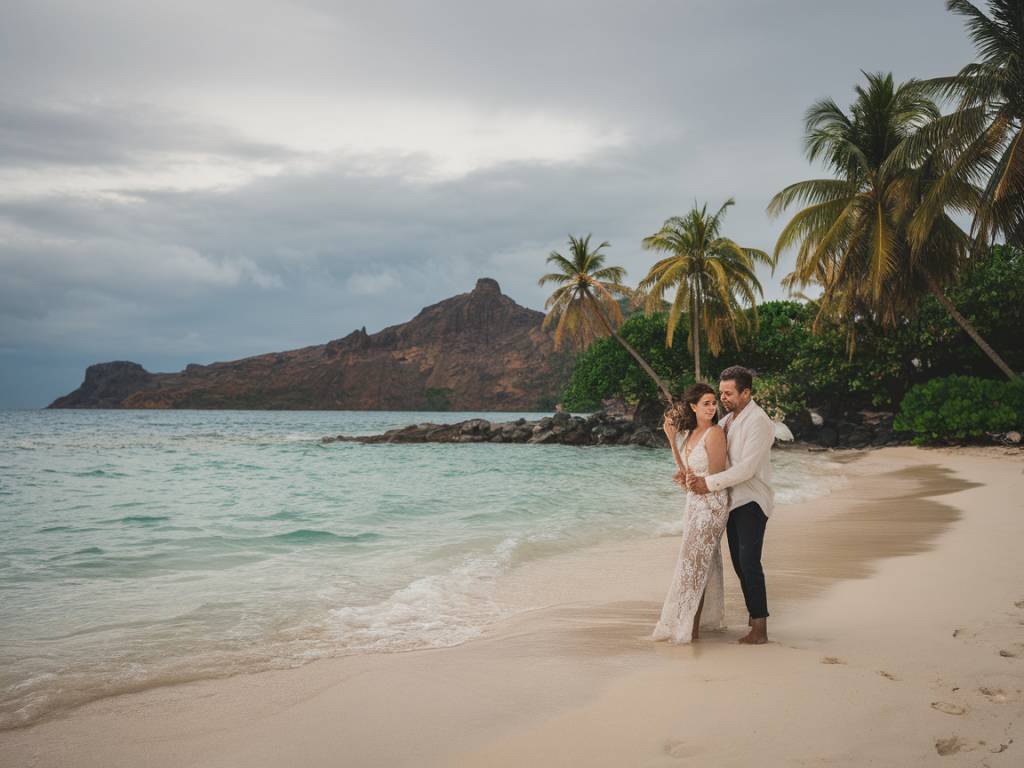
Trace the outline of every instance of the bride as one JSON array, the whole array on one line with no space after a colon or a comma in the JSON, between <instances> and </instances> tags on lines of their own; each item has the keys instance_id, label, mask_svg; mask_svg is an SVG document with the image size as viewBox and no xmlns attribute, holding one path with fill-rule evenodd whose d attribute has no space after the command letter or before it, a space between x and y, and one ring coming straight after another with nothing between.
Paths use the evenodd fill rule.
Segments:
<instances>
[{"instance_id":1,"label":"bride","mask_svg":"<svg viewBox=\"0 0 1024 768\"><path fill-rule=\"evenodd\" d=\"M653 640L669 640L675 643L688 643L699 638L699 629L724 629L724 593L722 558L720 541L729 516L729 499L727 489L702 495L687 491L682 541L673 578L657 624L651 636ZM716 392L707 384L697 383L684 393L680 411L666 415L663 427L668 438L678 470L673 480L686 489L686 475L706 476L725 470L727 460L726 434L717 424Z\"/></svg>"}]
</instances>

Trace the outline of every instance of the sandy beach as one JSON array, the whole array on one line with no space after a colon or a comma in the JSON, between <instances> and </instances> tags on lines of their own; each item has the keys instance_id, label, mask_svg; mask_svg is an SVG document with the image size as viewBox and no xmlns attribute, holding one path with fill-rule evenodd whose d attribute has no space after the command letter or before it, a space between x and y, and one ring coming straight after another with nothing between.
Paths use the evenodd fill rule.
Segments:
<instances>
[{"instance_id":1,"label":"sandy beach","mask_svg":"<svg viewBox=\"0 0 1024 768\"><path fill-rule=\"evenodd\" d=\"M0 766L400 766L405 765L778 766L1011 766L1024 764L1024 520L1024 453L1005 449L887 449L864 453L837 453L851 479L848 487L809 502L776 508L764 541L772 642L759 648L736 644L747 623L734 574L726 567L728 631L709 634L690 647L649 641L680 544L677 535L609 544L527 563L505 578L499 598L511 608L540 605L489 627L481 638L451 648L320 660L300 668L166 686L100 700L25 728L0 733Z\"/></svg>"}]
</instances>

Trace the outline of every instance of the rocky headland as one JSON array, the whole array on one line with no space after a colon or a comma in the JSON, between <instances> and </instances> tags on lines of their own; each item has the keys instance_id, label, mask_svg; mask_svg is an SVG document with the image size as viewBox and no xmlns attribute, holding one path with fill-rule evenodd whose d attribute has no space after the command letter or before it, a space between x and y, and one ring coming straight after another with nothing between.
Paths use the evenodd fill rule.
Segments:
<instances>
[{"instance_id":1,"label":"rocky headland","mask_svg":"<svg viewBox=\"0 0 1024 768\"><path fill-rule=\"evenodd\" d=\"M482 277L471 290L422 309L413 320L370 334L363 328L325 344L207 365L191 364L177 373L151 373L134 361L116 361L90 365L80 388L54 401L49 408L142 408L356 410L462 410L533 411L553 408L569 375L572 356L555 352L551 334L540 329L544 313L523 307L502 293L496 280Z\"/></svg>"}]
</instances>

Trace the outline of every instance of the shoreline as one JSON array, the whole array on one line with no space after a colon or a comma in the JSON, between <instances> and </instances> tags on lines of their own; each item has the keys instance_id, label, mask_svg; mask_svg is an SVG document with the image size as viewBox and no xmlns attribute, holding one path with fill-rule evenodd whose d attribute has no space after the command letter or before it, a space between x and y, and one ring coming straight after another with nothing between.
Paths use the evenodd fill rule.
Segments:
<instances>
[{"instance_id":1,"label":"shoreline","mask_svg":"<svg viewBox=\"0 0 1024 768\"><path fill-rule=\"evenodd\" d=\"M449 648L478 639L495 626L520 614L548 606L539 604L528 595L520 595L517 600L504 599L500 595L492 595L491 606L501 605L490 617L467 628L466 639L446 644L424 644L403 648L390 647L369 649L337 647L333 652L303 659L274 660L269 654L251 668L237 667L229 669L183 663L163 674L149 675L144 679L122 680L114 685L104 685L98 677L92 685L82 682L66 687L59 701L53 701L27 715L17 722L10 718L0 724L0 734L30 727L73 714L76 710L93 702L185 684L226 679L276 670L295 669L320 660L424 650ZM501 584L510 582L510 576L528 565L551 563L553 568L565 558L582 557L583 561L593 558L605 558L604 550L612 534L605 530L601 535L588 537L590 542L578 542L567 550L558 539L549 544L542 539L534 542L519 542L508 561L508 569L495 580L494 590L500 593L507 590ZM681 532L681 515L674 515L652 527L623 529L620 533L632 545L648 539L656 546L657 541L676 540ZM831 469L856 461L862 454L856 451L840 451L826 459L823 465ZM835 485L809 492L826 497ZM9 706L4 714L16 711ZM107 675L108 682L119 679ZM520 549L531 550L521 554ZM518 583L515 577L510 583Z\"/></svg>"},{"instance_id":2,"label":"shoreline","mask_svg":"<svg viewBox=\"0 0 1024 768\"><path fill-rule=\"evenodd\" d=\"M240 545L257 547L264 560L251 569L227 570L213 591L203 578L185 582L180 598L159 584L178 581L173 572L154 587L144 578L123 584L136 592L133 610L151 622L136 629L101 606L116 604L117 584L94 587L94 594L110 594L84 617L74 608L40 611L46 627L26 619L12 620L7 627L10 666L1 673L0 732L44 721L96 700L175 684L302 666L317 658L452 646L479 636L484 628L512 611L494 602L500 576L529 563L615 539L678 535L682 527L674 502L681 501L679 489L668 483L665 455L645 451L575 457L573 449L557 448L572 476L544 471L545 451L478 448L462 459L431 461L434 450L402 447L397 457L382 457L386 465L422 455L427 461L418 475L410 476L401 504L389 503L388 509L408 508L421 496L413 489L453 467L489 470L487 481L461 484L463 491L478 487L485 496L439 497L429 516L440 514L439 523L457 522L420 551L430 556L412 570L394 567L417 545L396 526L417 530L417 520L381 514L361 519L352 506L327 514L305 514L303 497L260 505L237 519L249 528ZM165 504L140 517L137 502L126 512L112 515L101 503L89 516L57 513L26 546L51 547L47 556L83 565L68 569L72 582L35 599L44 606L74 600L81 572L100 559L135 556L137 549L106 544L110 528L148 541L161 535L192 541L188 525L214 532L205 519L218 517L191 505ZM366 583L391 582L378 591L338 590L302 614L291 608L306 597L300 588L247 600L245 579L256 576L271 584L265 563L276 561L278 577L299 566L316 578L303 577L310 588L335 583L330 574L362 574ZM842 458L780 453L776 457L780 498L790 501L825 492L842 481ZM288 629L302 622L306 629L275 638L270 630L231 639L217 632L226 621L243 621L250 610L285 617ZM332 493L349 486L373 506L379 474L369 479L344 471ZM383 541L348 547L336 541L334 534L381 535ZM114 458L114 464L131 476L161 463L161 459L133 465ZM165 494L196 486L187 479L168 475ZM41 502L21 509L26 519L47 517ZM305 471L324 471L348 456L337 456ZM240 467L270 465L265 459L249 454ZM816 473L835 475L827 488L813 481ZM238 546L200 549L194 545L180 548L215 554ZM7 607L11 616L30 616L16 602ZM503 456L510 464L499 473L488 469ZM81 526L94 531L80 540L69 532ZM115 494L123 480L98 481ZM94 461L79 470L111 469ZM218 600L239 601L218 613ZM540 477L556 479L558 488L546 488ZM119 500L148 498L121 491ZM350 555L363 558L363 563L346 564ZM355 446L355 453L369 455L375 451ZM239 492L251 493L240 475ZM147 495L152 502L161 506L160 494ZM328 558L317 566L311 557Z\"/></svg>"},{"instance_id":3,"label":"shoreline","mask_svg":"<svg viewBox=\"0 0 1024 768\"><path fill-rule=\"evenodd\" d=\"M452 647L316 660L301 667L154 688L99 700L21 728L0 732L0 765L278 765L283 763L344 764L569 764L584 760L598 764L675 764L678 758L702 755L717 765L744 765L736 751L709 749L699 733L672 736L672 722L704 722L710 735L722 728L692 707L715 702L718 687L742 701L745 681L758 688L787 668L794 677L779 680L817 695L822 669L863 688L866 680L854 675L855 655L832 630L858 617L869 625L893 606L864 604L863 591L891 594L900 584L878 584L912 563L953 558L947 550L978 524L974 497L1019 499L1024 488L1018 450L893 448L860 452L848 463L852 478L869 478L826 496L775 510L764 545L773 643L760 650L732 643L745 621L726 553L727 632L709 634L694 646L669 646L648 641L678 549L678 535L610 543L526 563L504 577L498 597L512 608L544 604L489 626L480 637ZM1021 715L1021 660L995 655L1002 666L1018 665L1011 682L981 686L1001 693L1003 714ZM1004 524L1024 528L1011 514L1021 509L1001 501L988 523L999 534L992 550L1015 544ZM947 749L978 755L980 738L961 735ZM1003 558L1009 583L1023 582L1020 564ZM621 727L601 728L609 706L620 713ZM867 682L897 688L896 682L873 669ZM909 757L908 762L938 754L930 741ZM693 682L689 699L678 700L680 679ZM880 651L855 631L865 656ZM924 716L954 719L926 704ZM652 734L656 724L668 733L659 741ZM779 713L761 712L766 727ZM1007 639L1002 650L1024 653ZM114 732L123 735L115 746L107 743ZM965 579L976 566L963 563ZM886 672L904 681L908 673Z\"/></svg>"}]
</instances>

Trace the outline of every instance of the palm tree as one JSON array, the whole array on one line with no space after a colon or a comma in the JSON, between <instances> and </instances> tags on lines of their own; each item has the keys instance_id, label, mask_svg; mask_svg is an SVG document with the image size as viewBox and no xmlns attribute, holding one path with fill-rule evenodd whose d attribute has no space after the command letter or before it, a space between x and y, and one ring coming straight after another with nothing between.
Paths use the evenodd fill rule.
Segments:
<instances>
[{"instance_id":1,"label":"palm tree","mask_svg":"<svg viewBox=\"0 0 1024 768\"><path fill-rule=\"evenodd\" d=\"M642 247L670 254L655 263L638 286L638 294L648 314L659 309L666 294L674 291L667 322L666 346L672 347L675 328L683 311L688 314L690 325L688 346L694 357L695 378L701 382L701 333L706 334L711 353L718 354L724 334L729 331L735 340L737 324L747 325L748 317L742 310L744 303L752 308L751 316L756 328L757 319L756 300L764 291L753 270L756 263L775 266L777 260L761 250L743 247L720 234L723 215L735 201L730 198L710 217L706 205L698 209L695 205L687 215L668 218L658 232L644 239Z\"/></svg>"},{"instance_id":2,"label":"palm tree","mask_svg":"<svg viewBox=\"0 0 1024 768\"><path fill-rule=\"evenodd\" d=\"M631 290L622 283L626 273L621 266L605 266L605 255L600 251L610 245L607 241L590 250L590 234L582 239L569 235L570 259L552 250L546 262L554 264L558 271L544 275L537 281L540 286L553 282L559 286L545 302L546 315L542 324L545 330L555 321L554 342L555 348L560 350L565 334L569 335L576 346L582 350L595 339L610 335L629 353L652 379L667 402L672 404L673 398L668 388L654 370L632 346L614 329L623 323L622 311L615 296L631 296Z\"/></svg>"},{"instance_id":3,"label":"palm tree","mask_svg":"<svg viewBox=\"0 0 1024 768\"><path fill-rule=\"evenodd\" d=\"M951 171L947 155L908 151L909 144L941 114L920 81L911 80L896 87L891 74L866 74L867 87L856 86L856 98L847 115L831 98L816 103L807 111L805 145L809 161L823 160L835 177L809 180L788 186L772 199L767 211L776 216L794 203L806 204L781 231L774 255L797 245L796 267L782 282L791 289L818 283L822 288L821 313L840 318L869 317L886 328L915 311L920 298L930 292L1011 380L1017 376L952 305L944 291L971 255L971 240L954 222L947 211L971 210L978 200L978 191L967 179ZM944 184L943 204L938 210L922 205L938 183Z\"/></svg>"},{"instance_id":4,"label":"palm tree","mask_svg":"<svg viewBox=\"0 0 1024 768\"><path fill-rule=\"evenodd\" d=\"M988 0L991 18L968 0L947 0L947 9L966 18L968 32L977 49L979 60L964 67L956 75L931 79L922 84L928 94L952 100L956 105L954 111L933 121L908 149L916 153L936 151L947 157L948 171L925 198L924 204L930 212L939 211L944 205L948 185L963 177L983 187L974 211L973 232L980 246L988 245L1000 231L1010 245L1024 246L1024 42L1024 4L1019 0Z\"/></svg>"}]
</instances>

